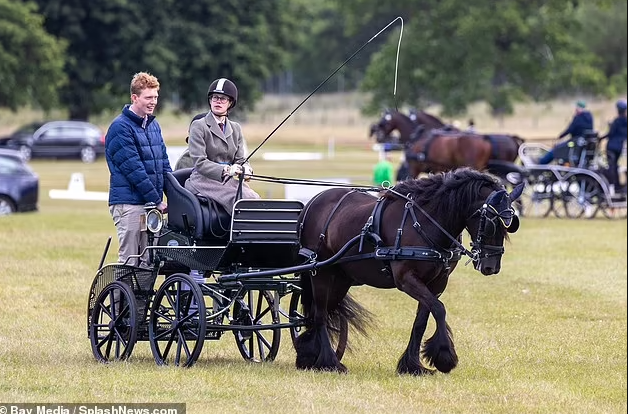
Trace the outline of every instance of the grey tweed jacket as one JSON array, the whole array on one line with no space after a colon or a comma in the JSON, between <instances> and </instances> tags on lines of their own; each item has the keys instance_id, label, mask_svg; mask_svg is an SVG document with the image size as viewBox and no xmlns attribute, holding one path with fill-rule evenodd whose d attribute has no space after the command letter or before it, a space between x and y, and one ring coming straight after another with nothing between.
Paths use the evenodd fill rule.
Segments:
<instances>
[{"instance_id":1,"label":"grey tweed jacket","mask_svg":"<svg viewBox=\"0 0 628 414\"><path fill-rule=\"evenodd\" d=\"M225 164L240 164L245 160L243 135L240 124L227 119L224 133L220 128L211 112L203 118L196 120L190 125L189 138L189 153L194 163L194 168L189 179L185 182L185 187L195 194L199 194L214 200L225 208L228 212L232 212L239 180L233 178L224 183L222 175ZM242 198L261 198L245 182L243 186Z\"/></svg>"}]
</instances>

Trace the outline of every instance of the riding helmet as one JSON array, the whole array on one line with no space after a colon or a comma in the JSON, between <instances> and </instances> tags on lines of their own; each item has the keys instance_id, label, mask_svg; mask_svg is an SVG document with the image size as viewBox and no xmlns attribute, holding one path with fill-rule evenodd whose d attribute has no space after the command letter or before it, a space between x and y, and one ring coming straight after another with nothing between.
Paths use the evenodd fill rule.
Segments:
<instances>
[{"instance_id":1,"label":"riding helmet","mask_svg":"<svg viewBox=\"0 0 628 414\"><path fill-rule=\"evenodd\" d=\"M625 99L621 99L617 101L616 105L617 109L621 111L625 111L627 108L627 102Z\"/></svg>"},{"instance_id":2,"label":"riding helmet","mask_svg":"<svg viewBox=\"0 0 628 414\"><path fill-rule=\"evenodd\" d=\"M226 78L220 78L215 80L210 84L208 92L208 102L210 101L211 95L215 93L219 93L227 96L231 98L232 102L230 108L235 107L238 97L238 90L235 84L230 80Z\"/></svg>"}]
</instances>

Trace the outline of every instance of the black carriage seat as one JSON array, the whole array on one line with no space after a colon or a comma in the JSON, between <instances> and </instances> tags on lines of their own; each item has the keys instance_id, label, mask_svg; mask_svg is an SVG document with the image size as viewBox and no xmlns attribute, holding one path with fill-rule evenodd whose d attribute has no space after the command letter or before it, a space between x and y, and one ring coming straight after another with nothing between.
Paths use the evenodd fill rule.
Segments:
<instances>
[{"instance_id":1,"label":"black carriage seat","mask_svg":"<svg viewBox=\"0 0 628 414\"><path fill-rule=\"evenodd\" d=\"M285 199L243 199L236 202L234 208L230 244L220 261L223 266L227 266L231 263L237 263L241 266L256 268L277 268L294 266L299 259L298 254L300 249L299 232L299 218L304 206L301 201Z\"/></svg>"},{"instance_id":2,"label":"black carriage seat","mask_svg":"<svg viewBox=\"0 0 628 414\"><path fill-rule=\"evenodd\" d=\"M599 139L598 138L598 133L593 130L586 130L581 137L576 137L574 140L574 145L571 149L570 159L572 163L572 166L576 166L580 168L588 168L590 167L595 156L596 151Z\"/></svg>"},{"instance_id":3,"label":"black carriage seat","mask_svg":"<svg viewBox=\"0 0 628 414\"><path fill-rule=\"evenodd\" d=\"M554 151L555 158L560 165L567 165L573 167L586 168L590 167L595 156L598 143L598 133L593 130L587 130L580 136L571 138L567 146Z\"/></svg>"},{"instance_id":4,"label":"black carriage seat","mask_svg":"<svg viewBox=\"0 0 628 414\"><path fill-rule=\"evenodd\" d=\"M220 205L212 201L198 197L184 187L186 181L192 172L192 168L184 168L165 175L164 191L167 197L168 207L168 226L173 229L185 233L187 232L184 217L187 217L190 232L188 235L197 240L220 239L227 239L229 234L231 218L229 213Z\"/></svg>"}]
</instances>

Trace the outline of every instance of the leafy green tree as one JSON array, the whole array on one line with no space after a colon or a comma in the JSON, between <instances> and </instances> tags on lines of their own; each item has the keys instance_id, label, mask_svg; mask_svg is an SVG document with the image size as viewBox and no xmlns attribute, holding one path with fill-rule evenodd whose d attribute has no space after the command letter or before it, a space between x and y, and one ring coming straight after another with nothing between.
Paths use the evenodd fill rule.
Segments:
<instances>
[{"instance_id":1,"label":"leafy green tree","mask_svg":"<svg viewBox=\"0 0 628 414\"><path fill-rule=\"evenodd\" d=\"M250 109L261 96L261 83L274 73L286 67L289 56L288 52L296 42L294 33L298 31L299 20L293 17L301 15L300 5L287 0L278 0L267 2L240 0L219 3L209 0L202 0L193 2L174 2L168 13L169 17L163 27L166 48L176 54L176 59L168 68L169 80L180 97L182 109L186 110L199 106L207 107L207 88L212 80L219 77L228 77L236 83L239 89L238 110Z\"/></svg>"},{"instance_id":2,"label":"leafy green tree","mask_svg":"<svg viewBox=\"0 0 628 414\"><path fill-rule=\"evenodd\" d=\"M577 39L585 45L598 59L598 65L606 77L610 79L607 92L610 95L625 94L627 87L626 83L627 51L628 36L627 31L627 0L613 0L611 4L601 7L595 3L584 3L577 16L582 28L577 34Z\"/></svg>"},{"instance_id":3,"label":"leafy green tree","mask_svg":"<svg viewBox=\"0 0 628 414\"><path fill-rule=\"evenodd\" d=\"M0 0L0 107L6 107L15 110L24 105L33 104L39 105L45 110L51 110L58 101L57 91L64 83L66 78L63 72L64 56L64 43L49 35L43 28L43 18L34 12L36 8L31 4L16 3L10 0Z\"/></svg>"},{"instance_id":4,"label":"leafy green tree","mask_svg":"<svg viewBox=\"0 0 628 414\"><path fill-rule=\"evenodd\" d=\"M404 11L407 17L400 60L397 104L423 105L434 101L443 104L445 114L463 113L471 102L482 100L488 101L496 115L512 112L512 102L530 97L537 100L543 100L560 93L575 91L594 94L602 91L607 80L600 68L596 66L596 57L574 35L580 28L576 13L579 2L570 0L505 0L498 2L490 0L426 0L419 3L408 0L400 0L393 5L373 0L354 0L343 3L354 11L373 8L381 14L394 7ZM378 99L371 102L367 109L374 112L385 98L386 104L395 104L391 90L398 34L391 34L387 45L375 55L365 77L363 88L374 93Z\"/></svg>"},{"instance_id":5,"label":"leafy green tree","mask_svg":"<svg viewBox=\"0 0 628 414\"><path fill-rule=\"evenodd\" d=\"M277 0L270 2L253 2L246 0L236 0L220 3L209 0L197 0L190 2L163 0L158 3L146 0L37 0L48 32L68 40L68 58L65 69L70 81L63 90L62 97L73 118L87 118L90 114L128 102L128 86L131 76L138 71L148 71L160 78L162 98L173 98L184 111L206 103L207 86L215 78L221 76L229 77L238 84L240 91L239 109L249 109L260 95L260 83L267 76L284 66L287 59L285 48L292 41L290 34L296 27L293 18L294 8L288 0Z\"/></svg>"},{"instance_id":6,"label":"leafy green tree","mask_svg":"<svg viewBox=\"0 0 628 414\"><path fill-rule=\"evenodd\" d=\"M352 25L351 13L347 13L346 3L329 0L292 0L302 4L303 12L298 17L302 22L298 30L291 35L297 39L295 46L291 51L290 70L293 75L293 91L302 93L312 91L360 47L364 44L396 16L393 12L374 15L367 20ZM377 51L386 40L386 36L380 36L372 41L356 55L331 79L322 87L320 91L332 92L357 89L369 64L371 55Z\"/></svg>"},{"instance_id":7,"label":"leafy green tree","mask_svg":"<svg viewBox=\"0 0 628 414\"><path fill-rule=\"evenodd\" d=\"M144 62L144 42L150 23L143 12L152 10L145 4L123 0L93 0L88 2L80 0L37 0L40 12L45 17L45 26L48 32L68 41L67 58L64 69L69 81L61 90L62 104L69 109L70 119L88 119L90 114L121 104L118 99L125 88L128 101L128 89L129 81L133 73L143 70L148 70Z\"/></svg>"}]
</instances>

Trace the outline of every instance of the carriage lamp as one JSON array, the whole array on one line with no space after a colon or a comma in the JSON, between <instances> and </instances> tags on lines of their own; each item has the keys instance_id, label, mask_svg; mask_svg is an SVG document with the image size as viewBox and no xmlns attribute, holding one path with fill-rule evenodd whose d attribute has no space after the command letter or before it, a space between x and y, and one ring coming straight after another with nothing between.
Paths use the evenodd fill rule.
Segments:
<instances>
[{"instance_id":1,"label":"carriage lamp","mask_svg":"<svg viewBox=\"0 0 628 414\"><path fill-rule=\"evenodd\" d=\"M157 208L149 210L146 214L146 224L147 230L154 234L156 234L162 229L164 222L163 214Z\"/></svg>"}]
</instances>

